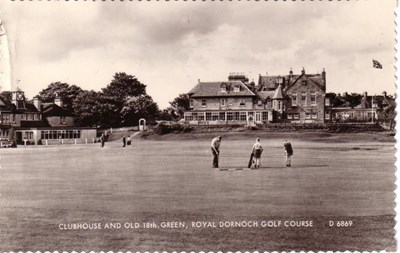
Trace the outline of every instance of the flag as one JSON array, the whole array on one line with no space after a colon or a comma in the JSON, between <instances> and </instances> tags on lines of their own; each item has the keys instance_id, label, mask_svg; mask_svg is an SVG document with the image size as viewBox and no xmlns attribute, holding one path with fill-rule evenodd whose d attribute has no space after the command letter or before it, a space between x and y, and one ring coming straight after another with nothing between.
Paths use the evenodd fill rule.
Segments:
<instances>
[{"instance_id":1,"label":"flag","mask_svg":"<svg viewBox=\"0 0 400 253\"><path fill-rule=\"evenodd\" d=\"M383 69L382 68L381 62L380 64L377 60L375 60L373 59L373 68Z\"/></svg>"}]
</instances>

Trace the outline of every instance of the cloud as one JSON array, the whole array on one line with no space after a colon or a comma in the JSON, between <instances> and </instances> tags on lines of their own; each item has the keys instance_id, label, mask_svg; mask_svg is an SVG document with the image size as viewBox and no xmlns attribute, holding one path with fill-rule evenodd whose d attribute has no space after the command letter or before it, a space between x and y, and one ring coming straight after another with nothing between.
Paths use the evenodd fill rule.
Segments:
<instances>
[{"instance_id":1,"label":"cloud","mask_svg":"<svg viewBox=\"0 0 400 253\"><path fill-rule=\"evenodd\" d=\"M322 71L323 67L327 68L331 91L346 89L348 83L362 82L366 83L371 75L369 67L372 56L382 61L385 67L394 63L394 43L393 2L371 1L346 2L260 1L225 2L209 1L183 2L179 1L161 2L154 1L94 2L30 2L7 4L0 2L0 9L8 11L3 15L8 25L18 27L11 32L16 42L16 75L33 95L53 81L67 81L86 88L99 90L109 82L116 71L123 71L135 75L148 85L149 94L163 107L178 94L190 90L198 78L210 80L225 80L229 72L246 72L256 79L259 73L287 74L291 66L296 73L304 66L307 72ZM379 75L387 84L385 90L393 89L393 69L385 69ZM358 89L375 89L356 84L352 86Z\"/></svg>"}]
</instances>

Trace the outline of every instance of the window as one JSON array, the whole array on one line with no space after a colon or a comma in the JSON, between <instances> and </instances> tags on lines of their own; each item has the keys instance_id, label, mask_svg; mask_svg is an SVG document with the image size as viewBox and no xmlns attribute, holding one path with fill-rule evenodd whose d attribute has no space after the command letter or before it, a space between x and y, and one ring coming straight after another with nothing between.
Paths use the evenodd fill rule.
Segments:
<instances>
[{"instance_id":1,"label":"window","mask_svg":"<svg viewBox=\"0 0 400 253\"><path fill-rule=\"evenodd\" d=\"M240 113L238 112L234 112L234 120L237 121L239 120Z\"/></svg>"},{"instance_id":2,"label":"window","mask_svg":"<svg viewBox=\"0 0 400 253\"><path fill-rule=\"evenodd\" d=\"M240 121L246 121L247 119L247 117L246 112L240 112Z\"/></svg>"},{"instance_id":3,"label":"window","mask_svg":"<svg viewBox=\"0 0 400 253\"><path fill-rule=\"evenodd\" d=\"M257 102L257 104L260 108L262 105L262 100L260 98Z\"/></svg>"},{"instance_id":4,"label":"window","mask_svg":"<svg viewBox=\"0 0 400 253\"><path fill-rule=\"evenodd\" d=\"M204 119L204 114L202 113L198 115L198 120L200 121L204 121L205 117Z\"/></svg>"},{"instance_id":5,"label":"window","mask_svg":"<svg viewBox=\"0 0 400 253\"><path fill-rule=\"evenodd\" d=\"M235 86L234 88L234 92L239 92L240 90L240 86Z\"/></svg>"},{"instance_id":6,"label":"window","mask_svg":"<svg viewBox=\"0 0 400 253\"><path fill-rule=\"evenodd\" d=\"M185 112L184 118L185 116L185 121L193 121L193 118L192 113L188 112L186 114Z\"/></svg>"},{"instance_id":7,"label":"window","mask_svg":"<svg viewBox=\"0 0 400 253\"><path fill-rule=\"evenodd\" d=\"M2 114L2 123L10 123L10 115L8 114Z\"/></svg>"},{"instance_id":8,"label":"window","mask_svg":"<svg viewBox=\"0 0 400 253\"><path fill-rule=\"evenodd\" d=\"M12 116L12 123L16 123L16 116L14 113Z\"/></svg>"},{"instance_id":9,"label":"window","mask_svg":"<svg viewBox=\"0 0 400 253\"><path fill-rule=\"evenodd\" d=\"M226 92L226 87L224 86L221 87L221 92L224 93Z\"/></svg>"},{"instance_id":10,"label":"window","mask_svg":"<svg viewBox=\"0 0 400 253\"><path fill-rule=\"evenodd\" d=\"M201 103L202 107L206 107L207 106L206 99L202 99L201 101L202 105Z\"/></svg>"},{"instance_id":11,"label":"window","mask_svg":"<svg viewBox=\"0 0 400 253\"><path fill-rule=\"evenodd\" d=\"M307 80L303 80L302 83L302 85L307 85Z\"/></svg>"},{"instance_id":12,"label":"window","mask_svg":"<svg viewBox=\"0 0 400 253\"><path fill-rule=\"evenodd\" d=\"M311 119L311 114L309 113L305 113L305 119Z\"/></svg>"},{"instance_id":13,"label":"window","mask_svg":"<svg viewBox=\"0 0 400 253\"><path fill-rule=\"evenodd\" d=\"M220 112L219 115L219 120L224 121L225 121L225 112Z\"/></svg>"},{"instance_id":14,"label":"window","mask_svg":"<svg viewBox=\"0 0 400 253\"><path fill-rule=\"evenodd\" d=\"M28 115L28 120L33 120L34 119L34 115L33 117L34 114L28 114L27 117Z\"/></svg>"},{"instance_id":15,"label":"window","mask_svg":"<svg viewBox=\"0 0 400 253\"><path fill-rule=\"evenodd\" d=\"M297 106L297 94L295 93L294 94L293 93L291 97L292 101L292 106Z\"/></svg>"},{"instance_id":16,"label":"window","mask_svg":"<svg viewBox=\"0 0 400 253\"><path fill-rule=\"evenodd\" d=\"M293 114L287 114L287 119L293 119Z\"/></svg>"},{"instance_id":17,"label":"window","mask_svg":"<svg viewBox=\"0 0 400 253\"><path fill-rule=\"evenodd\" d=\"M282 84L283 82L283 77L280 77L276 78L276 84Z\"/></svg>"},{"instance_id":18,"label":"window","mask_svg":"<svg viewBox=\"0 0 400 253\"><path fill-rule=\"evenodd\" d=\"M303 105L307 105L306 94L306 92L302 92L301 96L302 104Z\"/></svg>"},{"instance_id":19,"label":"window","mask_svg":"<svg viewBox=\"0 0 400 253\"><path fill-rule=\"evenodd\" d=\"M25 132L25 134L24 138L27 139L33 139L33 132Z\"/></svg>"},{"instance_id":20,"label":"window","mask_svg":"<svg viewBox=\"0 0 400 253\"><path fill-rule=\"evenodd\" d=\"M277 101L278 105L278 110L281 110L281 101Z\"/></svg>"},{"instance_id":21,"label":"window","mask_svg":"<svg viewBox=\"0 0 400 253\"><path fill-rule=\"evenodd\" d=\"M233 119L233 112L227 112L227 119L228 121L232 121Z\"/></svg>"},{"instance_id":22,"label":"window","mask_svg":"<svg viewBox=\"0 0 400 253\"><path fill-rule=\"evenodd\" d=\"M316 92L313 92L310 97L311 105L311 106L315 106L316 104L316 95L317 97Z\"/></svg>"},{"instance_id":23,"label":"window","mask_svg":"<svg viewBox=\"0 0 400 253\"><path fill-rule=\"evenodd\" d=\"M211 113L206 113L206 121L210 121L211 119Z\"/></svg>"},{"instance_id":24,"label":"window","mask_svg":"<svg viewBox=\"0 0 400 253\"><path fill-rule=\"evenodd\" d=\"M224 98L220 99L220 103L221 107L225 107L226 105L226 100L227 99Z\"/></svg>"},{"instance_id":25,"label":"window","mask_svg":"<svg viewBox=\"0 0 400 253\"><path fill-rule=\"evenodd\" d=\"M240 106L245 106L245 101L246 100L242 99L240 101Z\"/></svg>"},{"instance_id":26,"label":"window","mask_svg":"<svg viewBox=\"0 0 400 253\"><path fill-rule=\"evenodd\" d=\"M76 139L80 139L80 130L74 130L73 133L73 138Z\"/></svg>"},{"instance_id":27,"label":"window","mask_svg":"<svg viewBox=\"0 0 400 253\"><path fill-rule=\"evenodd\" d=\"M267 121L268 119L268 113L269 112L265 111L263 112L262 113L262 121Z\"/></svg>"},{"instance_id":28,"label":"window","mask_svg":"<svg viewBox=\"0 0 400 253\"><path fill-rule=\"evenodd\" d=\"M300 117L299 113L295 113L294 115L293 113L293 119L298 120L296 119L300 119Z\"/></svg>"},{"instance_id":29,"label":"window","mask_svg":"<svg viewBox=\"0 0 400 253\"><path fill-rule=\"evenodd\" d=\"M193 108L193 99L190 99L190 108Z\"/></svg>"},{"instance_id":30,"label":"window","mask_svg":"<svg viewBox=\"0 0 400 253\"><path fill-rule=\"evenodd\" d=\"M62 125L66 124L66 120L65 116L60 116L60 124L64 124Z\"/></svg>"},{"instance_id":31,"label":"window","mask_svg":"<svg viewBox=\"0 0 400 253\"><path fill-rule=\"evenodd\" d=\"M193 121L193 116L191 115L185 115L185 121Z\"/></svg>"},{"instance_id":32,"label":"window","mask_svg":"<svg viewBox=\"0 0 400 253\"><path fill-rule=\"evenodd\" d=\"M327 112L325 114L325 119L329 120L330 118L330 114L331 113Z\"/></svg>"},{"instance_id":33,"label":"window","mask_svg":"<svg viewBox=\"0 0 400 253\"><path fill-rule=\"evenodd\" d=\"M330 106L330 99L329 98L325 98L325 106Z\"/></svg>"},{"instance_id":34,"label":"window","mask_svg":"<svg viewBox=\"0 0 400 253\"><path fill-rule=\"evenodd\" d=\"M219 116L218 118L219 115L218 112L216 113L212 113L212 120L214 121L218 121Z\"/></svg>"},{"instance_id":35,"label":"window","mask_svg":"<svg viewBox=\"0 0 400 253\"><path fill-rule=\"evenodd\" d=\"M316 113L312 113L311 116L312 119L317 119L318 118L318 114Z\"/></svg>"}]
</instances>

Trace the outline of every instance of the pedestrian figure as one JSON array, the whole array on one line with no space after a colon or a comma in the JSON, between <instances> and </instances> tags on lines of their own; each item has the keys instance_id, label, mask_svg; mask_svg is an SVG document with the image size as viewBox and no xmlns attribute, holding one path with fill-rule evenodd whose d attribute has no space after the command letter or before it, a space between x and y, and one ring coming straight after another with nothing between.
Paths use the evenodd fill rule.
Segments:
<instances>
[{"instance_id":1,"label":"pedestrian figure","mask_svg":"<svg viewBox=\"0 0 400 253\"><path fill-rule=\"evenodd\" d=\"M122 139L123 143L123 147L127 146L126 145L126 138L124 135Z\"/></svg>"},{"instance_id":2,"label":"pedestrian figure","mask_svg":"<svg viewBox=\"0 0 400 253\"><path fill-rule=\"evenodd\" d=\"M101 146L103 148L105 144L105 137L103 133L100 138Z\"/></svg>"},{"instance_id":3,"label":"pedestrian figure","mask_svg":"<svg viewBox=\"0 0 400 253\"><path fill-rule=\"evenodd\" d=\"M289 167L291 166L291 157L293 154L293 149L291 143L286 140L283 141L283 142L285 154L286 156L286 166Z\"/></svg>"},{"instance_id":4,"label":"pedestrian figure","mask_svg":"<svg viewBox=\"0 0 400 253\"><path fill-rule=\"evenodd\" d=\"M253 146L252 151L253 156L255 160L255 168L259 168L261 165L261 155L263 151L263 149L260 143L260 138L258 138L257 137L256 142Z\"/></svg>"},{"instance_id":5,"label":"pedestrian figure","mask_svg":"<svg viewBox=\"0 0 400 253\"><path fill-rule=\"evenodd\" d=\"M131 145L131 139L130 134L127 138L127 145Z\"/></svg>"},{"instance_id":6,"label":"pedestrian figure","mask_svg":"<svg viewBox=\"0 0 400 253\"><path fill-rule=\"evenodd\" d=\"M222 138L221 136L218 136L214 138L211 143L211 149L213 156L213 163L212 167L215 168L219 168L219 159L220 149L219 151L220 145Z\"/></svg>"}]
</instances>

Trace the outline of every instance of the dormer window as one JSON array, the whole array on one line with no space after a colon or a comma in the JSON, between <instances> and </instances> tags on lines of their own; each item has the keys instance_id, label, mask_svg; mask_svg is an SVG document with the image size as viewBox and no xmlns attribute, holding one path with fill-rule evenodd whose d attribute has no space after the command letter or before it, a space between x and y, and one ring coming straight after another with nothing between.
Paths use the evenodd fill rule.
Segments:
<instances>
[{"instance_id":1,"label":"dormer window","mask_svg":"<svg viewBox=\"0 0 400 253\"><path fill-rule=\"evenodd\" d=\"M240 86L235 86L234 88L234 92L239 92L240 90Z\"/></svg>"},{"instance_id":2,"label":"dormer window","mask_svg":"<svg viewBox=\"0 0 400 253\"><path fill-rule=\"evenodd\" d=\"M302 85L307 85L307 80L303 80L302 83Z\"/></svg>"},{"instance_id":3,"label":"dormer window","mask_svg":"<svg viewBox=\"0 0 400 253\"><path fill-rule=\"evenodd\" d=\"M262 104L262 100L258 100L257 103L260 107Z\"/></svg>"},{"instance_id":4,"label":"dormer window","mask_svg":"<svg viewBox=\"0 0 400 253\"><path fill-rule=\"evenodd\" d=\"M227 91L225 86L222 86L220 90L221 90L222 93L225 93Z\"/></svg>"}]
</instances>

